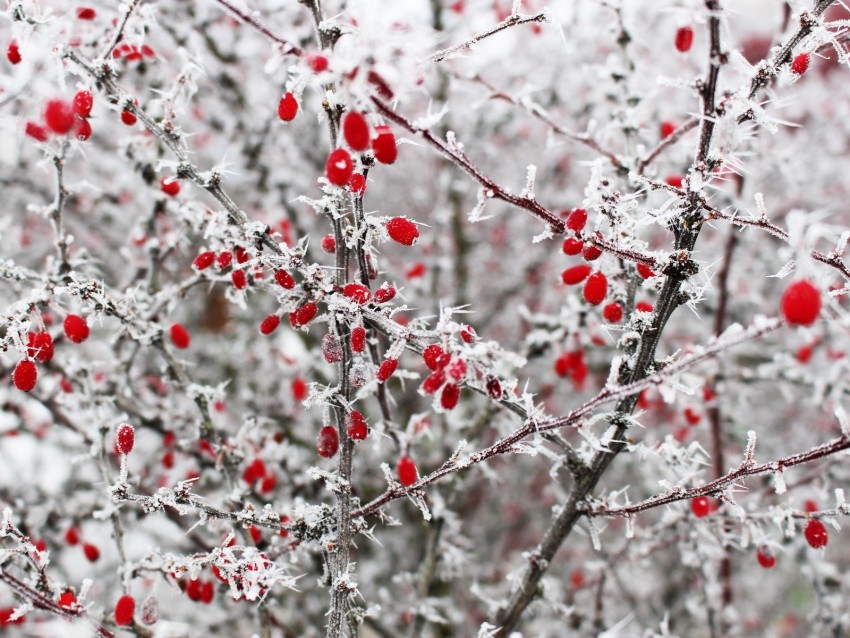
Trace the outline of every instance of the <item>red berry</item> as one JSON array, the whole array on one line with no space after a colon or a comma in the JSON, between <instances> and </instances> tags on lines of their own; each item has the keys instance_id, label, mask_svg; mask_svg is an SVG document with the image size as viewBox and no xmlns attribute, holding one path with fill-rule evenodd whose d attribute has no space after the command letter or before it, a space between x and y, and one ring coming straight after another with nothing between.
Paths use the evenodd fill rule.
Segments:
<instances>
[{"instance_id":1,"label":"red berry","mask_svg":"<svg viewBox=\"0 0 850 638\"><path fill-rule=\"evenodd\" d=\"M431 395L437 392L443 385L446 381L445 371L442 368L434 372L427 377L426 377L421 386L422 392L427 395Z\"/></svg>"},{"instance_id":2,"label":"red berry","mask_svg":"<svg viewBox=\"0 0 850 638\"><path fill-rule=\"evenodd\" d=\"M296 99L291 92L286 92L280 99L278 106L278 117L283 121L291 121L296 117L298 110L298 104Z\"/></svg>"},{"instance_id":3,"label":"red berry","mask_svg":"<svg viewBox=\"0 0 850 638\"><path fill-rule=\"evenodd\" d=\"M212 581L207 581L203 583L199 600L205 604L209 604L213 601L215 589ZM266 481L270 478L274 478L274 474L273 476L267 478ZM271 491L271 489L262 491L266 492Z\"/></svg>"},{"instance_id":4,"label":"red berry","mask_svg":"<svg viewBox=\"0 0 850 638\"><path fill-rule=\"evenodd\" d=\"M359 411L352 411L347 415L346 422L346 429L348 437L354 440L361 440L365 439L368 433L367 425L363 416Z\"/></svg>"},{"instance_id":5,"label":"red berry","mask_svg":"<svg viewBox=\"0 0 850 638\"><path fill-rule=\"evenodd\" d=\"M321 243L321 248L326 252L331 254L335 253L336 249L335 239L332 234L327 234L322 238Z\"/></svg>"},{"instance_id":6,"label":"red berry","mask_svg":"<svg viewBox=\"0 0 850 638\"><path fill-rule=\"evenodd\" d=\"M54 346L52 337L48 332L28 333L28 356L37 360L44 363L51 361L54 355Z\"/></svg>"},{"instance_id":7,"label":"red berry","mask_svg":"<svg viewBox=\"0 0 850 638\"><path fill-rule=\"evenodd\" d=\"M660 126L660 135L663 140L668 137L674 133L677 127L675 123L668 121L663 121Z\"/></svg>"},{"instance_id":8,"label":"red berry","mask_svg":"<svg viewBox=\"0 0 850 638\"><path fill-rule=\"evenodd\" d=\"M263 460L258 457L245 467L242 477L243 481L251 485L266 476L267 472L266 466Z\"/></svg>"},{"instance_id":9,"label":"red berry","mask_svg":"<svg viewBox=\"0 0 850 638\"><path fill-rule=\"evenodd\" d=\"M280 319L276 314L271 314L264 318L260 325L260 332L264 335L268 335L272 333L276 330L280 323Z\"/></svg>"},{"instance_id":10,"label":"red berry","mask_svg":"<svg viewBox=\"0 0 850 638\"><path fill-rule=\"evenodd\" d=\"M801 53L794 58L792 63L791 68L792 73L799 75L803 75L808 70L810 59L809 53Z\"/></svg>"},{"instance_id":11,"label":"red berry","mask_svg":"<svg viewBox=\"0 0 850 638\"><path fill-rule=\"evenodd\" d=\"M347 184L353 173L353 163L349 154L345 149L337 148L330 153L326 163L326 176L330 183L337 186L343 186Z\"/></svg>"},{"instance_id":12,"label":"red berry","mask_svg":"<svg viewBox=\"0 0 850 638\"><path fill-rule=\"evenodd\" d=\"M47 141L48 137L48 131L43 127L33 122L27 121L25 128L26 135L42 143Z\"/></svg>"},{"instance_id":13,"label":"red berry","mask_svg":"<svg viewBox=\"0 0 850 638\"><path fill-rule=\"evenodd\" d=\"M339 339L334 335L328 332L323 338L321 343L324 360L329 363L336 363L342 361L344 354Z\"/></svg>"},{"instance_id":14,"label":"red berry","mask_svg":"<svg viewBox=\"0 0 850 638\"><path fill-rule=\"evenodd\" d=\"M96 16L96 12L95 9L88 7L78 7L76 10L76 15L78 19L83 20L94 20ZM121 622L117 624L122 624Z\"/></svg>"},{"instance_id":15,"label":"red berry","mask_svg":"<svg viewBox=\"0 0 850 638\"><path fill-rule=\"evenodd\" d=\"M328 59L324 55L318 54L312 54L308 56L307 60L310 67L315 73L320 73L328 69L329 64Z\"/></svg>"},{"instance_id":16,"label":"red berry","mask_svg":"<svg viewBox=\"0 0 850 638\"><path fill-rule=\"evenodd\" d=\"M137 120L137 116L130 110L126 109L122 111L120 118L123 123L128 126L132 126L136 124Z\"/></svg>"},{"instance_id":17,"label":"red berry","mask_svg":"<svg viewBox=\"0 0 850 638\"><path fill-rule=\"evenodd\" d=\"M765 569L769 569L775 566L776 562L776 558L768 547L762 544L757 550L757 554L756 554L758 563Z\"/></svg>"},{"instance_id":18,"label":"red berry","mask_svg":"<svg viewBox=\"0 0 850 638\"><path fill-rule=\"evenodd\" d=\"M689 25L684 27L680 27L676 32L675 39L675 48L681 52L687 52L692 48L694 34L693 30Z\"/></svg>"},{"instance_id":19,"label":"red berry","mask_svg":"<svg viewBox=\"0 0 850 638\"><path fill-rule=\"evenodd\" d=\"M682 188L683 184L683 176L679 175L670 175L665 178L665 182L669 185L675 188Z\"/></svg>"},{"instance_id":20,"label":"red berry","mask_svg":"<svg viewBox=\"0 0 850 638\"><path fill-rule=\"evenodd\" d=\"M390 237L395 241L403 245L411 246L415 243L419 236L419 232L415 223L405 217L394 217L385 224Z\"/></svg>"},{"instance_id":21,"label":"red berry","mask_svg":"<svg viewBox=\"0 0 850 638\"><path fill-rule=\"evenodd\" d=\"M379 367L376 374L378 381L383 383L389 379L394 373L398 367L398 359L386 359Z\"/></svg>"},{"instance_id":22,"label":"red berry","mask_svg":"<svg viewBox=\"0 0 850 638\"><path fill-rule=\"evenodd\" d=\"M293 327L300 327L308 324L316 315L318 311L318 308L316 304L312 302L307 302L292 313L290 313L290 322Z\"/></svg>"},{"instance_id":23,"label":"red berry","mask_svg":"<svg viewBox=\"0 0 850 638\"><path fill-rule=\"evenodd\" d=\"M100 556L100 552L98 548L94 545L86 542L83 546L83 550L86 558L91 562L96 562Z\"/></svg>"},{"instance_id":24,"label":"red berry","mask_svg":"<svg viewBox=\"0 0 850 638\"><path fill-rule=\"evenodd\" d=\"M308 387L306 383L303 379L299 378L295 378L292 382L291 387L293 399L297 401L302 401L307 398L308 394Z\"/></svg>"},{"instance_id":25,"label":"red berry","mask_svg":"<svg viewBox=\"0 0 850 638\"><path fill-rule=\"evenodd\" d=\"M562 272L562 281L567 285L575 285L585 280L591 272L591 267L585 264L581 264L568 268Z\"/></svg>"},{"instance_id":26,"label":"red berry","mask_svg":"<svg viewBox=\"0 0 850 638\"><path fill-rule=\"evenodd\" d=\"M352 351L357 352L363 352L365 347L366 333L365 328L358 326L351 331L350 340Z\"/></svg>"},{"instance_id":27,"label":"red berry","mask_svg":"<svg viewBox=\"0 0 850 638\"><path fill-rule=\"evenodd\" d=\"M820 509L818 504L815 500L808 499L804 501L804 509L807 513L811 513L816 512Z\"/></svg>"},{"instance_id":28,"label":"red berry","mask_svg":"<svg viewBox=\"0 0 850 638\"><path fill-rule=\"evenodd\" d=\"M781 311L786 321L790 324L807 326L813 324L819 316L821 305L820 291L808 280L799 280L788 286L781 299Z\"/></svg>"},{"instance_id":29,"label":"red berry","mask_svg":"<svg viewBox=\"0 0 850 638\"><path fill-rule=\"evenodd\" d=\"M75 546L80 543L79 530L75 527L71 527L66 530L65 537L65 541L67 545L71 546Z\"/></svg>"},{"instance_id":30,"label":"red berry","mask_svg":"<svg viewBox=\"0 0 850 638\"><path fill-rule=\"evenodd\" d=\"M79 90L74 96L72 104L73 111L81 118L88 118L93 108L93 96L91 92L87 90Z\"/></svg>"},{"instance_id":31,"label":"red berry","mask_svg":"<svg viewBox=\"0 0 850 638\"><path fill-rule=\"evenodd\" d=\"M828 541L828 533L824 524L819 519L811 519L806 525L804 529L804 535L808 543L812 548L816 549L827 546Z\"/></svg>"},{"instance_id":32,"label":"red berry","mask_svg":"<svg viewBox=\"0 0 850 638\"><path fill-rule=\"evenodd\" d=\"M244 248L240 247L235 247L235 254L236 260L238 264L242 264L248 261L251 257L250 253L247 252Z\"/></svg>"},{"instance_id":33,"label":"red berry","mask_svg":"<svg viewBox=\"0 0 850 638\"><path fill-rule=\"evenodd\" d=\"M397 472L399 481L403 486L407 487L414 484L417 480L418 476L418 472L414 461L408 456L402 456L397 463Z\"/></svg>"},{"instance_id":34,"label":"red berry","mask_svg":"<svg viewBox=\"0 0 850 638\"><path fill-rule=\"evenodd\" d=\"M396 291L394 287L387 284L385 284L374 293L374 301L379 304L384 303L393 299L396 295Z\"/></svg>"},{"instance_id":35,"label":"red berry","mask_svg":"<svg viewBox=\"0 0 850 638\"><path fill-rule=\"evenodd\" d=\"M45 107L44 117L47 127L54 132L61 135L66 134L72 130L76 121L72 108L66 101L59 99L48 100Z\"/></svg>"},{"instance_id":36,"label":"red berry","mask_svg":"<svg viewBox=\"0 0 850 638\"><path fill-rule=\"evenodd\" d=\"M65 334L69 340L75 343L81 343L88 338L90 331L85 319L77 315L70 314L66 316L63 325Z\"/></svg>"},{"instance_id":37,"label":"red berry","mask_svg":"<svg viewBox=\"0 0 850 638\"><path fill-rule=\"evenodd\" d=\"M423 353L423 358L428 368L432 370L436 370L445 366L448 362L449 358L446 358L445 362L443 362L444 354L442 347L436 344L429 345L431 346L426 347Z\"/></svg>"},{"instance_id":38,"label":"red berry","mask_svg":"<svg viewBox=\"0 0 850 638\"><path fill-rule=\"evenodd\" d=\"M133 597L128 595L124 595L118 599L117 604L116 602L114 613L116 625L120 626L131 625L132 623L135 610L135 601Z\"/></svg>"},{"instance_id":39,"label":"red berry","mask_svg":"<svg viewBox=\"0 0 850 638\"><path fill-rule=\"evenodd\" d=\"M92 132L92 128L89 120L85 119L79 119L77 125L75 133L76 136L79 141L86 141L91 138Z\"/></svg>"},{"instance_id":40,"label":"red berry","mask_svg":"<svg viewBox=\"0 0 850 638\"><path fill-rule=\"evenodd\" d=\"M72 609L76 606L77 600L75 595L72 591L68 590L62 593L59 598L58 602L59 606L68 609Z\"/></svg>"},{"instance_id":41,"label":"red berry","mask_svg":"<svg viewBox=\"0 0 850 638\"><path fill-rule=\"evenodd\" d=\"M368 288L362 284L354 283L349 283L344 286L343 291L344 296L362 305L369 301L371 294Z\"/></svg>"},{"instance_id":42,"label":"red berry","mask_svg":"<svg viewBox=\"0 0 850 638\"><path fill-rule=\"evenodd\" d=\"M392 164L397 158L397 148L394 135L389 127L385 125L375 127L376 136L372 141L372 149L377 160L378 161L385 164Z\"/></svg>"},{"instance_id":43,"label":"red berry","mask_svg":"<svg viewBox=\"0 0 850 638\"><path fill-rule=\"evenodd\" d=\"M160 181L160 187L163 193L172 197L174 197L178 195L180 191L180 184L175 177L163 177Z\"/></svg>"},{"instance_id":44,"label":"red berry","mask_svg":"<svg viewBox=\"0 0 850 638\"><path fill-rule=\"evenodd\" d=\"M277 270L274 274L274 279L279 285L285 289L292 289L295 285L295 281L291 275L287 271L283 270Z\"/></svg>"},{"instance_id":45,"label":"red berry","mask_svg":"<svg viewBox=\"0 0 850 638\"><path fill-rule=\"evenodd\" d=\"M196 601L200 601L202 594L202 589L203 585L201 579L194 579L189 581L186 585L185 590L187 597L191 600Z\"/></svg>"},{"instance_id":46,"label":"red berry","mask_svg":"<svg viewBox=\"0 0 850 638\"><path fill-rule=\"evenodd\" d=\"M8 46L7 51L7 59L11 64L15 65L21 62L22 58L20 52L19 46L16 40L12 40Z\"/></svg>"},{"instance_id":47,"label":"red berry","mask_svg":"<svg viewBox=\"0 0 850 638\"><path fill-rule=\"evenodd\" d=\"M125 455L129 454L132 450L134 446L135 435L133 426L129 424L124 423L119 425L116 434L116 448L119 453Z\"/></svg>"},{"instance_id":48,"label":"red berry","mask_svg":"<svg viewBox=\"0 0 850 638\"><path fill-rule=\"evenodd\" d=\"M623 309L621 304L617 302L612 302L603 307L603 316L605 320L611 323L619 323L623 317Z\"/></svg>"},{"instance_id":49,"label":"red berry","mask_svg":"<svg viewBox=\"0 0 850 638\"><path fill-rule=\"evenodd\" d=\"M339 446L339 435L335 427L329 426L322 427L318 436L316 448L319 455L324 458L331 458L337 453Z\"/></svg>"},{"instance_id":50,"label":"red berry","mask_svg":"<svg viewBox=\"0 0 850 638\"><path fill-rule=\"evenodd\" d=\"M497 378L492 376L488 376L486 382L486 387L488 394L491 399L497 400L501 399L502 395L502 390L500 382Z\"/></svg>"},{"instance_id":51,"label":"red berry","mask_svg":"<svg viewBox=\"0 0 850 638\"><path fill-rule=\"evenodd\" d=\"M214 252L210 251L206 251L201 253L194 259L193 264L194 267L199 270L203 270L211 266L215 260L215 256Z\"/></svg>"},{"instance_id":52,"label":"red berry","mask_svg":"<svg viewBox=\"0 0 850 638\"><path fill-rule=\"evenodd\" d=\"M179 349L184 349L188 348L191 342L191 338L189 333L183 325L179 323L174 323L170 328L170 338L174 346Z\"/></svg>"},{"instance_id":53,"label":"red berry","mask_svg":"<svg viewBox=\"0 0 850 638\"><path fill-rule=\"evenodd\" d=\"M349 187L356 196L361 197L364 195L366 188L366 180L364 175L360 173L353 173L349 181Z\"/></svg>"},{"instance_id":54,"label":"red berry","mask_svg":"<svg viewBox=\"0 0 850 638\"><path fill-rule=\"evenodd\" d=\"M467 367L465 362L459 358L455 358L446 369L448 373L454 380L459 381L466 375Z\"/></svg>"},{"instance_id":55,"label":"red berry","mask_svg":"<svg viewBox=\"0 0 850 638\"><path fill-rule=\"evenodd\" d=\"M368 124L364 116L359 113L351 112L346 115L343 121L342 128L345 140L349 147L356 151L361 151L365 150L369 147L370 137L370 133Z\"/></svg>"},{"instance_id":56,"label":"red berry","mask_svg":"<svg viewBox=\"0 0 850 638\"><path fill-rule=\"evenodd\" d=\"M73 385L71 381L65 377L60 378L60 388L63 392L68 394L73 393Z\"/></svg>"},{"instance_id":57,"label":"red berry","mask_svg":"<svg viewBox=\"0 0 850 638\"><path fill-rule=\"evenodd\" d=\"M567 238L563 243L562 250L565 254L570 255L575 255L579 254L582 250L584 245L582 241L576 238Z\"/></svg>"},{"instance_id":58,"label":"red berry","mask_svg":"<svg viewBox=\"0 0 850 638\"><path fill-rule=\"evenodd\" d=\"M635 305L635 310L640 312L651 313L654 311L654 306L647 302L643 301L639 302Z\"/></svg>"},{"instance_id":59,"label":"red berry","mask_svg":"<svg viewBox=\"0 0 850 638\"><path fill-rule=\"evenodd\" d=\"M248 286L247 276L244 270L234 270L231 274L231 280L234 287L238 290L243 290Z\"/></svg>"},{"instance_id":60,"label":"red berry","mask_svg":"<svg viewBox=\"0 0 850 638\"><path fill-rule=\"evenodd\" d=\"M576 208L568 216L566 222L566 227L577 234L583 230L586 224L588 216L586 209Z\"/></svg>"},{"instance_id":61,"label":"red berry","mask_svg":"<svg viewBox=\"0 0 850 638\"><path fill-rule=\"evenodd\" d=\"M34 362L27 360L20 360L16 366L13 373L13 382L17 389L24 392L29 392L35 387L37 379L37 369Z\"/></svg>"},{"instance_id":62,"label":"red berry","mask_svg":"<svg viewBox=\"0 0 850 638\"><path fill-rule=\"evenodd\" d=\"M700 496L691 500L691 511L695 517L700 518L707 516L711 510L711 505L707 496Z\"/></svg>"},{"instance_id":63,"label":"red berry","mask_svg":"<svg viewBox=\"0 0 850 638\"><path fill-rule=\"evenodd\" d=\"M171 450L167 450L163 455L161 461L162 464L165 469L172 469L174 465L174 452Z\"/></svg>"},{"instance_id":64,"label":"red berry","mask_svg":"<svg viewBox=\"0 0 850 638\"><path fill-rule=\"evenodd\" d=\"M447 384L443 389L440 398L440 402L442 407L447 410L451 410L457 405L460 394L460 387L455 384Z\"/></svg>"},{"instance_id":65,"label":"red berry","mask_svg":"<svg viewBox=\"0 0 850 638\"><path fill-rule=\"evenodd\" d=\"M216 264L219 269L224 269L230 266L233 257L231 252L227 251L222 251L216 258Z\"/></svg>"},{"instance_id":66,"label":"red berry","mask_svg":"<svg viewBox=\"0 0 850 638\"><path fill-rule=\"evenodd\" d=\"M655 276L653 271L646 265L641 263L637 265L637 271L640 276L644 279L648 279Z\"/></svg>"},{"instance_id":67,"label":"red berry","mask_svg":"<svg viewBox=\"0 0 850 638\"><path fill-rule=\"evenodd\" d=\"M464 325L460 332L461 339L468 344L474 343L477 339L477 335L474 329L470 326Z\"/></svg>"},{"instance_id":68,"label":"red berry","mask_svg":"<svg viewBox=\"0 0 850 638\"><path fill-rule=\"evenodd\" d=\"M596 272L588 277L583 289L583 294L584 298L589 304L598 305L604 300L607 295L608 282L606 276L600 272Z\"/></svg>"},{"instance_id":69,"label":"red berry","mask_svg":"<svg viewBox=\"0 0 850 638\"><path fill-rule=\"evenodd\" d=\"M686 422L690 425L697 425L702 419L701 415L692 407L687 407L683 412Z\"/></svg>"},{"instance_id":70,"label":"red berry","mask_svg":"<svg viewBox=\"0 0 850 638\"><path fill-rule=\"evenodd\" d=\"M594 261L599 258L602 254L602 249L592 243L588 243L583 246L582 252L582 257L587 261ZM595 235L596 237L601 239L601 234L597 232Z\"/></svg>"}]
</instances>

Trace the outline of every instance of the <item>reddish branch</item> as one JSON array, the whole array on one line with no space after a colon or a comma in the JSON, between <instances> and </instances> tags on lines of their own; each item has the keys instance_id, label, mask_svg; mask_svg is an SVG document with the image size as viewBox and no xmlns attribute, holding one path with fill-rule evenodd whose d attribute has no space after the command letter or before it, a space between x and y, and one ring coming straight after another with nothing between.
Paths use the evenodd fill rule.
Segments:
<instances>
[{"instance_id":1,"label":"reddish branch","mask_svg":"<svg viewBox=\"0 0 850 638\"><path fill-rule=\"evenodd\" d=\"M625 517L677 501L690 499L700 496L708 496L719 493L729 486L747 477L771 473L775 474L788 468L807 463L839 453L850 448L850 435L845 434L840 437L808 451L765 463L759 464L744 462L739 467L708 483L694 488L677 490L670 493L653 497L632 505L620 508L590 507L587 516Z\"/></svg>"},{"instance_id":2,"label":"reddish branch","mask_svg":"<svg viewBox=\"0 0 850 638\"><path fill-rule=\"evenodd\" d=\"M514 26L531 23L541 23L549 21L544 11L531 16L510 15L501 22L492 28L460 44L438 51L431 55L428 59L433 62L440 62L453 55L462 51L469 50L477 43L489 37Z\"/></svg>"}]
</instances>

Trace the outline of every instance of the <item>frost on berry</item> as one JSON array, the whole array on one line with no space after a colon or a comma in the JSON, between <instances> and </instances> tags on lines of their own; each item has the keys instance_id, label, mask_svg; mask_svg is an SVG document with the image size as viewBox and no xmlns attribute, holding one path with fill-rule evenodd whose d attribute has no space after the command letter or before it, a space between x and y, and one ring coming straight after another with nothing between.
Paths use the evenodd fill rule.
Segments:
<instances>
[{"instance_id":1,"label":"frost on berry","mask_svg":"<svg viewBox=\"0 0 850 638\"><path fill-rule=\"evenodd\" d=\"M88 118L91 113L93 105L93 96L91 92L87 90L80 90L75 95L72 102L72 107L75 114L82 118Z\"/></svg>"},{"instance_id":2,"label":"frost on berry","mask_svg":"<svg viewBox=\"0 0 850 638\"><path fill-rule=\"evenodd\" d=\"M566 227L574 233L578 234L583 230L586 224L588 217L587 211L581 208L577 208L570 212L566 221Z\"/></svg>"},{"instance_id":3,"label":"frost on berry","mask_svg":"<svg viewBox=\"0 0 850 638\"><path fill-rule=\"evenodd\" d=\"M132 425L124 423L124 424L119 425L116 431L116 448L119 453L125 455L129 454L133 449L135 441L135 432Z\"/></svg>"},{"instance_id":4,"label":"frost on berry","mask_svg":"<svg viewBox=\"0 0 850 638\"><path fill-rule=\"evenodd\" d=\"M380 304L385 303L393 299L396 295L396 291L394 287L388 284L384 284L382 287L375 291L374 296L374 302Z\"/></svg>"},{"instance_id":5,"label":"frost on berry","mask_svg":"<svg viewBox=\"0 0 850 638\"><path fill-rule=\"evenodd\" d=\"M332 254L336 252L336 244L334 236L331 234L326 234L321 241L321 247L323 251L327 253Z\"/></svg>"},{"instance_id":6,"label":"frost on berry","mask_svg":"<svg viewBox=\"0 0 850 638\"><path fill-rule=\"evenodd\" d=\"M808 53L801 53L794 58L791 65L791 72L796 75L801 75L805 74L809 67L810 57Z\"/></svg>"},{"instance_id":7,"label":"frost on berry","mask_svg":"<svg viewBox=\"0 0 850 638\"><path fill-rule=\"evenodd\" d=\"M160 187L163 193L169 196L174 197L178 195L181 187L179 181L173 177L163 177L160 181Z\"/></svg>"},{"instance_id":8,"label":"frost on berry","mask_svg":"<svg viewBox=\"0 0 850 638\"><path fill-rule=\"evenodd\" d=\"M322 339L322 352L325 360L329 363L337 363L343 360L343 349L338 337L331 333L327 333Z\"/></svg>"},{"instance_id":9,"label":"frost on berry","mask_svg":"<svg viewBox=\"0 0 850 638\"><path fill-rule=\"evenodd\" d=\"M789 324L807 326L813 324L819 316L821 307L821 297L820 292L809 280L798 280L788 286L782 296L780 304L782 315Z\"/></svg>"},{"instance_id":10,"label":"frost on berry","mask_svg":"<svg viewBox=\"0 0 850 638\"><path fill-rule=\"evenodd\" d=\"M828 533L825 525L818 519L810 519L804 527L804 535L807 542L813 549L818 549L826 546L828 542Z\"/></svg>"},{"instance_id":11,"label":"frost on berry","mask_svg":"<svg viewBox=\"0 0 850 638\"><path fill-rule=\"evenodd\" d=\"M362 284L354 283L349 283L344 286L343 291L344 296L361 305L369 301L371 294L368 288Z\"/></svg>"},{"instance_id":12,"label":"frost on berry","mask_svg":"<svg viewBox=\"0 0 850 638\"><path fill-rule=\"evenodd\" d=\"M352 351L356 353L364 352L366 340L366 330L362 326L358 326L353 328L350 335L350 343Z\"/></svg>"},{"instance_id":13,"label":"frost on berry","mask_svg":"<svg viewBox=\"0 0 850 638\"><path fill-rule=\"evenodd\" d=\"M25 392L29 392L34 389L37 379L37 370L34 362L27 360L18 361L13 373L13 381L16 388L21 391Z\"/></svg>"},{"instance_id":14,"label":"frost on berry","mask_svg":"<svg viewBox=\"0 0 850 638\"><path fill-rule=\"evenodd\" d=\"M368 433L368 430L366 422L363 416L359 411L354 410L349 412L346 418L346 430L348 437L354 440L361 440L365 439Z\"/></svg>"},{"instance_id":15,"label":"frost on berry","mask_svg":"<svg viewBox=\"0 0 850 638\"><path fill-rule=\"evenodd\" d=\"M403 245L411 246L415 243L419 236L419 232L415 223L405 217L395 217L386 222L386 228L391 239Z\"/></svg>"},{"instance_id":16,"label":"frost on berry","mask_svg":"<svg viewBox=\"0 0 850 638\"><path fill-rule=\"evenodd\" d=\"M377 371L376 376L379 382L385 382L393 375L398 367L398 359L389 358L382 362Z\"/></svg>"},{"instance_id":17,"label":"frost on berry","mask_svg":"<svg viewBox=\"0 0 850 638\"><path fill-rule=\"evenodd\" d=\"M290 314L290 324L296 328L305 326L311 322L318 312L318 306L312 302L307 302Z\"/></svg>"},{"instance_id":18,"label":"frost on berry","mask_svg":"<svg viewBox=\"0 0 850 638\"><path fill-rule=\"evenodd\" d=\"M317 438L316 449L320 457L327 458L331 458L337 453L339 446L339 435L336 428L327 425L322 427Z\"/></svg>"},{"instance_id":19,"label":"frost on berry","mask_svg":"<svg viewBox=\"0 0 850 638\"><path fill-rule=\"evenodd\" d=\"M283 270L277 270L274 274L274 278L277 283L285 289L290 289L294 288L295 284L295 280L287 271Z\"/></svg>"}]
</instances>

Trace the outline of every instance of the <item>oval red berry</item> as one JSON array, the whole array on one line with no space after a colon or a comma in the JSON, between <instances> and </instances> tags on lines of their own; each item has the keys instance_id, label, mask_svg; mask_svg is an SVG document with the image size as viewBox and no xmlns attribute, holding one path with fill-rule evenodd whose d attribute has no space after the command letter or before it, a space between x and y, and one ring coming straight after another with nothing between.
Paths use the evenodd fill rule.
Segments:
<instances>
[{"instance_id":1,"label":"oval red berry","mask_svg":"<svg viewBox=\"0 0 850 638\"><path fill-rule=\"evenodd\" d=\"M290 91L281 97L278 106L278 117L283 121L291 121L296 117L298 110L298 104L296 99Z\"/></svg>"},{"instance_id":2,"label":"oval red berry","mask_svg":"<svg viewBox=\"0 0 850 638\"><path fill-rule=\"evenodd\" d=\"M821 305L821 296L819 290L810 282L806 280L799 280L788 286L781 299L781 311L786 321L793 325L811 325L816 321L820 313Z\"/></svg>"},{"instance_id":3,"label":"oval red berry","mask_svg":"<svg viewBox=\"0 0 850 638\"><path fill-rule=\"evenodd\" d=\"M345 140L349 147L356 151L363 151L369 147L370 137L370 133L368 124L364 116L359 113L351 112L345 116L342 127Z\"/></svg>"},{"instance_id":4,"label":"oval red berry","mask_svg":"<svg viewBox=\"0 0 850 638\"><path fill-rule=\"evenodd\" d=\"M332 151L329 156L326 163L326 177L331 184L338 186L343 186L347 184L353 173L353 162L348 152L344 149L339 148Z\"/></svg>"},{"instance_id":5,"label":"oval red berry","mask_svg":"<svg viewBox=\"0 0 850 638\"><path fill-rule=\"evenodd\" d=\"M415 243L419 236L419 232L415 223L405 217L394 217L387 222L386 227L390 237L395 241L403 245L411 246Z\"/></svg>"},{"instance_id":6,"label":"oval red berry","mask_svg":"<svg viewBox=\"0 0 850 638\"><path fill-rule=\"evenodd\" d=\"M336 429L331 426L324 426L321 429L317 439L316 451L322 458L331 458L337 453L339 446L339 435Z\"/></svg>"}]
</instances>

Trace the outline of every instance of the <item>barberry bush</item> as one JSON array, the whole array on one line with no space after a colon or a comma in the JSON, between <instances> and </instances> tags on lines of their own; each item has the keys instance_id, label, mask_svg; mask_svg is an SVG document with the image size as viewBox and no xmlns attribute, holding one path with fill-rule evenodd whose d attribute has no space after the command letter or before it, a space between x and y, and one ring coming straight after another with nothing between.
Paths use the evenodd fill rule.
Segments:
<instances>
[{"instance_id":1,"label":"barberry bush","mask_svg":"<svg viewBox=\"0 0 850 638\"><path fill-rule=\"evenodd\" d=\"M349 636L838 636L850 634L846 485L850 444L847 167L849 10L830 0L617 0L543 3L537 0L244 0L94 0L83 5L52 0L8 0L2 29L2 157L0 468L0 631L13 635L344 637Z\"/></svg>"}]
</instances>

